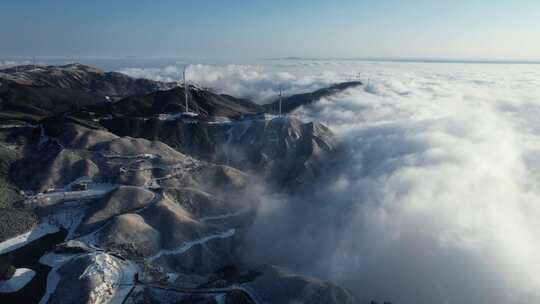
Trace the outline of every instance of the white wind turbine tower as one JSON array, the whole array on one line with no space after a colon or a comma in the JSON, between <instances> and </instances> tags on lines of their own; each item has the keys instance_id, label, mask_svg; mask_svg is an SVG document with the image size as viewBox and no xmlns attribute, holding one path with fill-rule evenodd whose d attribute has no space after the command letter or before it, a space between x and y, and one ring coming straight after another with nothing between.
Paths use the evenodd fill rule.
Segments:
<instances>
[{"instance_id":1,"label":"white wind turbine tower","mask_svg":"<svg viewBox=\"0 0 540 304\"><path fill-rule=\"evenodd\" d=\"M188 90L189 90L186 78L186 74L187 64L184 68L183 73L183 80L185 96L185 112L187 113L189 112L188 95Z\"/></svg>"},{"instance_id":2,"label":"white wind turbine tower","mask_svg":"<svg viewBox=\"0 0 540 304\"><path fill-rule=\"evenodd\" d=\"M279 116L283 115L282 114L282 89L280 85L279 87Z\"/></svg>"}]
</instances>

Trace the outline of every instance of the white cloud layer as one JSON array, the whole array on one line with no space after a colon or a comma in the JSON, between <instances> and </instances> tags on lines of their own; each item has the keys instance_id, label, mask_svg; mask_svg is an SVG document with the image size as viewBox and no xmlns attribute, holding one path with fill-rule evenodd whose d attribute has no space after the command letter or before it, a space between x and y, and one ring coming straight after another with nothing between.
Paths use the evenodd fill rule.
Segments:
<instances>
[{"instance_id":1,"label":"white cloud layer","mask_svg":"<svg viewBox=\"0 0 540 304\"><path fill-rule=\"evenodd\" d=\"M313 90L338 81L349 80L359 73L367 85L321 101L296 113L306 120L319 120L329 125L349 150L344 165L327 174L333 181L317 188L309 197L267 198L262 205L261 214L255 223L246 250L252 259L286 265L297 270L335 280L365 299L387 300L396 303L540 303L540 143L540 70L534 65L413 64L402 63L310 62L304 64L284 63L270 67L263 65L190 65L189 78L197 83L232 95L248 97L260 102L273 98L281 84L287 94ZM163 69L123 69L129 75L167 81L178 79L180 67L170 66Z\"/></svg>"},{"instance_id":2,"label":"white cloud layer","mask_svg":"<svg viewBox=\"0 0 540 304\"><path fill-rule=\"evenodd\" d=\"M274 208L280 202L273 199L267 215L259 219L252 235L254 254L271 262L284 263L340 282L365 299L389 300L398 303L540 303L540 159L540 72L536 66L500 65L386 64L366 67L369 86L351 90L296 112L306 120L325 121L349 148L348 158L338 172L328 173L334 181L321 187L310 197L295 198L294 207Z\"/></svg>"}]
</instances>

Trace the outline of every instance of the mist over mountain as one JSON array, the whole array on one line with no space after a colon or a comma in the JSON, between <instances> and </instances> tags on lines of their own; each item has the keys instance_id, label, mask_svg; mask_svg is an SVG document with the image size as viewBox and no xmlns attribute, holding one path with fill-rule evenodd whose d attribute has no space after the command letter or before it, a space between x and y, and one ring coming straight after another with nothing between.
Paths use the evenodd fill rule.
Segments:
<instances>
[{"instance_id":1,"label":"mist over mountain","mask_svg":"<svg viewBox=\"0 0 540 304\"><path fill-rule=\"evenodd\" d=\"M293 112L302 119L325 121L348 151L341 165L326 173L330 180L316 187L308 196L269 199L266 203L267 217L258 217L251 238L257 245L252 247L257 255L272 262L298 266L306 271L337 281L352 289L400 303L499 303L518 302L531 303L538 300L538 280L535 275L539 252L538 157L538 73L533 66L401 65L397 64L371 68L369 85L326 98ZM271 249L258 250L262 243L272 243ZM273 235L290 235L285 240ZM322 208L307 208L318 203Z\"/></svg>"},{"instance_id":2,"label":"mist over mountain","mask_svg":"<svg viewBox=\"0 0 540 304\"><path fill-rule=\"evenodd\" d=\"M171 84L166 75L176 75L180 67L154 68L150 80L137 80L124 74L101 72L83 65L0 71L0 111L2 223L1 263L16 267L18 292L0 294L2 301L101 303L124 301L128 303L365 303L533 303L540 299L538 274L540 247L539 163L538 103L540 75L534 65L364 63L305 65L295 61L268 66L188 66L191 81L187 110L184 87ZM283 93L282 107L287 116L274 116L280 87ZM109 92L127 92L121 97L111 99Z\"/></svg>"}]
</instances>

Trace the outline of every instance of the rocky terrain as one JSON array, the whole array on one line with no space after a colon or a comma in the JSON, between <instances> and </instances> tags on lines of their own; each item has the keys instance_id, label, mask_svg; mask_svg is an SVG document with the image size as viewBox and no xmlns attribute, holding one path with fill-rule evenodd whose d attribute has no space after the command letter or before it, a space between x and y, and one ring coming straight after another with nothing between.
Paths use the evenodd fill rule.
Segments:
<instances>
[{"instance_id":1,"label":"rocky terrain","mask_svg":"<svg viewBox=\"0 0 540 304\"><path fill-rule=\"evenodd\" d=\"M12 273L12 279L0 281L0 289L8 285L10 292L0 294L0 303L358 303L350 292L331 283L300 275L274 265L254 265L243 260L241 252L244 236L258 215L258 199L253 190L261 184L282 193L301 191L321 178L321 174L341 152L332 131L318 122L303 122L293 117L270 115L272 106L263 107L247 100L219 94L194 86L190 88L189 108L192 112L186 113L184 88L99 70L80 64L58 67L20 67L0 71L0 263L3 270L6 263L22 270ZM308 95L292 96L282 101L287 112L307 101L341 91L355 84L347 83ZM15 288L24 279L31 283Z\"/></svg>"}]
</instances>

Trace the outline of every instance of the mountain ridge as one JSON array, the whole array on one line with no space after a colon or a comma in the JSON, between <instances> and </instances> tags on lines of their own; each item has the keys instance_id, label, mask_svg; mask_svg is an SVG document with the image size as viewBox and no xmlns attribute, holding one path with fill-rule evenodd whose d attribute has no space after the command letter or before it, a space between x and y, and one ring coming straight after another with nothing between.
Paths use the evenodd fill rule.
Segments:
<instances>
[{"instance_id":1,"label":"mountain ridge","mask_svg":"<svg viewBox=\"0 0 540 304\"><path fill-rule=\"evenodd\" d=\"M242 245L252 224L262 214L259 209L262 186L284 194L302 190L321 179L321 173L339 154L339 143L329 128L316 122L304 122L295 117L275 116L264 112L264 108L244 99L213 93L205 89L192 87L190 106L200 110L198 115L175 115L183 112L183 87L126 96L116 101L102 100L104 91L95 91L85 82L69 81L62 84L36 82L31 85L3 81L0 87L19 95L0 94L0 153L5 156L0 163L0 179L5 179L7 187L0 189L0 196L7 199L0 217L10 217L12 221L0 223L3 240L0 244L1 260L14 261L16 257L29 256L21 265L35 265L39 262L49 268L35 268L37 281L8 296L0 292L0 298L24 301L36 296L50 303L148 303L277 303L285 301L333 303L357 303L356 296L339 286L270 265L258 265L243 259ZM44 255L31 257L30 251L39 253L27 244L47 248ZM73 106L73 96L88 96L88 103ZM56 286L49 284L54 277L59 278ZM39 95L41 89L55 93ZM21 224L9 226L14 221Z\"/></svg>"}]
</instances>

